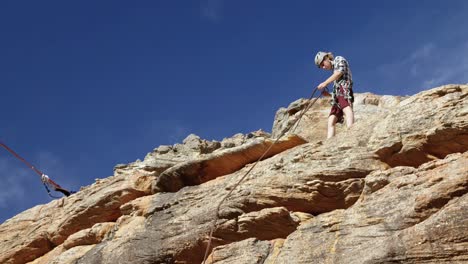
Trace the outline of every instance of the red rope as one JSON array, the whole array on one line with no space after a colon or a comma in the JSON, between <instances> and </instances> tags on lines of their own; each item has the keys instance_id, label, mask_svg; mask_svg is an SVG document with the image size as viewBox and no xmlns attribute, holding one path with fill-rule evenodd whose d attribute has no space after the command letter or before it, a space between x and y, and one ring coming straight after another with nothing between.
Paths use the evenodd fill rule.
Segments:
<instances>
[{"instance_id":1,"label":"red rope","mask_svg":"<svg viewBox=\"0 0 468 264\"><path fill-rule=\"evenodd\" d=\"M0 145L3 147L19 160L21 161L32 170L40 176L45 175L40 170L35 167L30 163L23 158L9 147L7 145L0 141ZM51 179L49 177L48 182L56 189L63 189L63 188Z\"/></svg>"},{"instance_id":2,"label":"red rope","mask_svg":"<svg viewBox=\"0 0 468 264\"><path fill-rule=\"evenodd\" d=\"M43 174L41 171L36 168L31 164L28 162L18 154L10 148L5 144L0 141L0 145L2 146L13 155L18 159L28 166L30 168L40 176L44 175Z\"/></svg>"}]
</instances>

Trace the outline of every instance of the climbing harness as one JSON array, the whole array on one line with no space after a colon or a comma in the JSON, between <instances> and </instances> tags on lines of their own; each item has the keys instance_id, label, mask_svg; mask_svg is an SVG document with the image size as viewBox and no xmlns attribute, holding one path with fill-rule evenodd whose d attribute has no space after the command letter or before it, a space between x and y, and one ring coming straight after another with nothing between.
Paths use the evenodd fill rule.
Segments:
<instances>
[{"instance_id":1,"label":"climbing harness","mask_svg":"<svg viewBox=\"0 0 468 264\"><path fill-rule=\"evenodd\" d=\"M0 145L13 155L15 157L19 160L21 161L28 167L41 177L41 180L48 194L51 198L61 198L53 195L52 196L51 189L55 191L63 193L66 197L76 192L70 191L69 191L63 188L51 179L45 174L28 162L9 147L7 145L0 141Z\"/></svg>"},{"instance_id":2,"label":"climbing harness","mask_svg":"<svg viewBox=\"0 0 468 264\"><path fill-rule=\"evenodd\" d=\"M339 82L334 84L333 91L331 95L332 97L331 104L332 106L336 106L341 109L341 107L338 102L338 97L340 96L344 97L351 105L354 101L354 96L352 88L354 82L346 81L343 80Z\"/></svg>"},{"instance_id":3,"label":"climbing harness","mask_svg":"<svg viewBox=\"0 0 468 264\"><path fill-rule=\"evenodd\" d=\"M216 227L217 222L220 217L219 214L220 208L223 203L232 193L242 182L249 174L255 167L266 155L270 150L279 140L282 137L295 125L298 125L302 117L315 103L320 96L320 95L313 100L312 99L317 91L316 87L309 99L309 103L302 111L298 117L295 122L294 122L282 132L270 146L253 165L239 180L221 200L218 204L216 208L216 216L214 220L210 230L208 242L202 264L206 264L206 262L211 245L214 231ZM294 132L297 127L296 127L290 132Z\"/></svg>"}]
</instances>

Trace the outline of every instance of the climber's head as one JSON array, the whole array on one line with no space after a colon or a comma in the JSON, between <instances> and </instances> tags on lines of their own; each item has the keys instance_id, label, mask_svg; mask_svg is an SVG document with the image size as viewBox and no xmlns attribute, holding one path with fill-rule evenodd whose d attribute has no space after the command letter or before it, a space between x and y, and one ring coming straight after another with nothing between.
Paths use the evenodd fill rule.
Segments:
<instances>
[{"instance_id":1,"label":"climber's head","mask_svg":"<svg viewBox=\"0 0 468 264\"><path fill-rule=\"evenodd\" d=\"M333 54L330 52L326 52L320 51L316 54L315 59L315 63L317 66L318 67L326 70L330 70L333 68L332 63L332 61L334 58Z\"/></svg>"}]
</instances>

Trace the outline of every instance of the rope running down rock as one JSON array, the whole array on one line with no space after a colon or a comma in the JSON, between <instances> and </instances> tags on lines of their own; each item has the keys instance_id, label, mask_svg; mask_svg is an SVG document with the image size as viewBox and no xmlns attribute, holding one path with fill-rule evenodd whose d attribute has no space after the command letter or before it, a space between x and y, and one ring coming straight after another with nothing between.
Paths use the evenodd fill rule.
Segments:
<instances>
[{"instance_id":1,"label":"rope running down rock","mask_svg":"<svg viewBox=\"0 0 468 264\"><path fill-rule=\"evenodd\" d=\"M205 264L209 253L212 241L214 231L216 227L216 224L220 217L219 214L220 208L223 203L232 193L242 182L262 159L263 159L270 150L279 140L282 137L295 125L298 124L302 117L315 103L320 96L320 95L313 100L312 99L317 91L316 87L309 99L309 104L304 108L299 116L294 123L282 132L270 146L261 156L254 164L240 179L221 200L216 208L216 217L214 220L210 230L208 243L206 249L204 257L202 264ZM296 127L290 132L294 132L297 126Z\"/></svg>"}]
</instances>

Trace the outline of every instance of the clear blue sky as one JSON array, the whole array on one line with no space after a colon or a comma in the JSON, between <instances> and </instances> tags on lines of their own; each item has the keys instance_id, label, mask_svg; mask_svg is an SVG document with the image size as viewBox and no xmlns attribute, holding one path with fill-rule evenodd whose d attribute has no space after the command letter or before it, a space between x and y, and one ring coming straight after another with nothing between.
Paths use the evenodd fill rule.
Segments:
<instances>
[{"instance_id":1,"label":"clear blue sky","mask_svg":"<svg viewBox=\"0 0 468 264\"><path fill-rule=\"evenodd\" d=\"M429 1L293 1L249 0L145 1L20 1L0 1L0 84L2 92L0 139L63 186L74 190L93 183L95 178L103 178L112 175L114 165L143 159L146 154L159 145L170 145L181 142L191 132L210 140L221 140L236 133L246 133L259 129L270 131L276 110L301 97L308 97L312 90L330 74L316 68L312 61L317 50L331 51L348 59L353 73L356 92L371 92L379 94L408 95L445 83L466 83L468 79L468 0ZM50 201L37 175L0 148L0 223L26 209Z\"/></svg>"}]
</instances>

